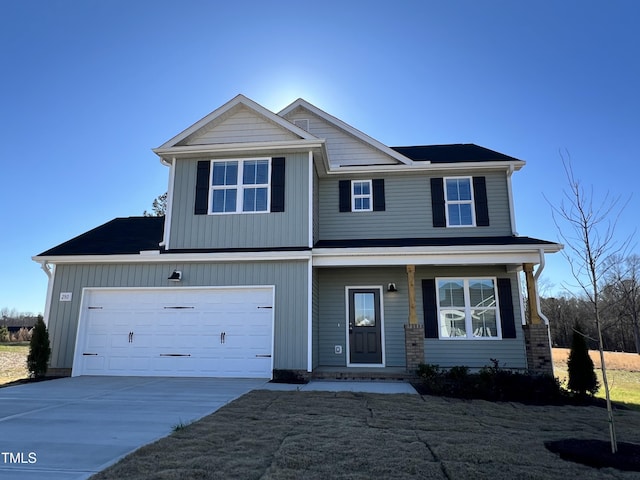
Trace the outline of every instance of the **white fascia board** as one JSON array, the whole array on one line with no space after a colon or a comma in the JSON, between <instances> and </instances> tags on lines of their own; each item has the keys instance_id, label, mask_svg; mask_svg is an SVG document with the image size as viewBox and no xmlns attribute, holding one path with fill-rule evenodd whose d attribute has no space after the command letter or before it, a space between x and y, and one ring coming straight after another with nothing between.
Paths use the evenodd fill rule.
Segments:
<instances>
[{"instance_id":1,"label":"white fascia board","mask_svg":"<svg viewBox=\"0 0 640 480\"><path fill-rule=\"evenodd\" d=\"M32 260L39 263L45 262L56 265L61 264L130 263L176 263L239 262L262 261L287 261L300 260L309 261L311 257L311 251L277 252L271 251L264 252L227 252L205 253L173 253L153 255L146 252L139 254L111 255L77 255L44 257L34 256Z\"/></svg>"},{"instance_id":2,"label":"white fascia board","mask_svg":"<svg viewBox=\"0 0 640 480\"><path fill-rule=\"evenodd\" d=\"M397 160L403 164L409 165L414 164L412 160L371 137L348 124L313 105L301 98L300 98L279 112L278 115L283 117L298 107L304 108L329 123L377 149Z\"/></svg>"},{"instance_id":3,"label":"white fascia board","mask_svg":"<svg viewBox=\"0 0 640 480\"><path fill-rule=\"evenodd\" d=\"M409 172L427 172L434 173L438 172L447 173L454 173L457 171L467 171L471 170L480 171L498 170L503 171L518 171L525 165L524 161L492 161L488 162L470 162L448 163L436 163L416 162L411 165L387 165L343 166L330 168L327 172L328 175L338 175L364 173Z\"/></svg>"},{"instance_id":4,"label":"white fascia board","mask_svg":"<svg viewBox=\"0 0 640 480\"><path fill-rule=\"evenodd\" d=\"M159 149L165 149L175 145L189 136L202 128L237 105L241 104L254 111L262 116L288 130L304 139L311 139L316 138L311 134L263 107L257 103L241 94L235 97L220 107L198 121L160 146Z\"/></svg>"},{"instance_id":5,"label":"white fascia board","mask_svg":"<svg viewBox=\"0 0 640 480\"><path fill-rule=\"evenodd\" d=\"M410 264L423 265L482 265L535 263L540 263L540 254L538 249L524 249L520 246L496 246L495 248L479 247L407 247L401 248L325 249L313 249L313 265L318 267L329 266L351 266L402 265ZM556 252L560 248L549 248L546 253Z\"/></svg>"},{"instance_id":6,"label":"white fascia board","mask_svg":"<svg viewBox=\"0 0 640 480\"><path fill-rule=\"evenodd\" d=\"M261 142L231 143L185 146L152 149L152 151L162 158L179 158L192 157L209 154L225 153L224 154L239 152L246 153L253 151L262 152L272 150L276 151L291 150L297 150L320 149L324 148L325 139L312 139L306 140L297 140Z\"/></svg>"}]
</instances>

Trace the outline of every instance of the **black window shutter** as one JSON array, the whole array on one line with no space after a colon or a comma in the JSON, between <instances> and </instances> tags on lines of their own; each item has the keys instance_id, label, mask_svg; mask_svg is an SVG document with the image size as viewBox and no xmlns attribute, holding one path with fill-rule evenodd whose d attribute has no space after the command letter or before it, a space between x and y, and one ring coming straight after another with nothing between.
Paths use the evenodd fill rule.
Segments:
<instances>
[{"instance_id":1,"label":"black window shutter","mask_svg":"<svg viewBox=\"0 0 640 480\"><path fill-rule=\"evenodd\" d=\"M195 198L194 215L206 215L208 211L209 183L210 175L210 169L211 161L198 161L197 166L197 172L196 185Z\"/></svg>"},{"instance_id":2,"label":"black window shutter","mask_svg":"<svg viewBox=\"0 0 640 480\"><path fill-rule=\"evenodd\" d=\"M476 221L476 226L489 226L489 217L485 177L473 177L474 201L475 205Z\"/></svg>"},{"instance_id":3,"label":"black window shutter","mask_svg":"<svg viewBox=\"0 0 640 480\"><path fill-rule=\"evenodd\" d=\"M385 200L384 179L372 179L373 201L373 211L385 211L386 203L385 205Z\"/></svg>"},{"instance_id":4,"label":"black window shutter","mask_svg":"<svg viewBox=\"0 0 640 480\"><path fill-rule=\"evenodd\" d=\"M513 305L511 282L510 278L499 278L497 281L501 325L503 338L516 338L516 332L515 319Z\"/></svg>"},{"instance_id":5,"label":"black window shutter","mask_svg":"<svg viewBox=\"0 0 640 480\"><path fill-rule=\"evenodd\" d=\"M425 333L425 338L439 338L438 331L438 319L437 308L435 279L423 279L422 282L423 306Z\"/></svg>"},{"instance_id":6,"label":"black window shutter","mask_svg":"<svg viewBox=\"0 0 640 480\"><path fill-rule=\"evenodd\" d=\"M271 212L285 212L285 157L277 157L272 159L271 172Z\"/></svg>"},{"instance_id":7,"label":"black window shutter","mask_svg":"<svg viewBox=\"0 0 640 480\"><path fill-rule=\"evenodd\" d=\"M339 180L339 212L351 212L351 180Z\"/></svg>"},{"instance_id":8,"label":"black window shutter","mask_svg":"<svg viewBox=\"0 0 640 480\"><path fill-rule=\"evenodd\" d=\"M433 227L446 227L445 200L443 178L431 178L431 195L432 209Z\"/></svg>"}]
</instances>

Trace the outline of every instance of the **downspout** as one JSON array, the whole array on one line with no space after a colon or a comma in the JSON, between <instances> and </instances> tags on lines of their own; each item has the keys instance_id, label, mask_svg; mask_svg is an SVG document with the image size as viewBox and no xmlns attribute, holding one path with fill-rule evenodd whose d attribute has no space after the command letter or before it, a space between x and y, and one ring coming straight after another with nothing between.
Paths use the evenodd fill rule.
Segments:
<instances>
[{"instance_id":1,"label":"downspout","mask_svg":"<svg viewBox=\"0 0 640 480\"><path fill-rule=\"evenodd\" d=\"M46 293L45 308L43 318L44 322L48 329L50 312L53 290L55 270L55 266L52 267L46 260L41 262L41 269L44 271L48 278L47 295Z\"/></svg>"},{"instance_id":2,"label":"downspout","mask_svg":"<svg viewBox=\"0 0 640 480\"><path fill-rule=\"evenodd\" d=\"M534 275L536 298L535 298L538 314L545 323L545 324L549 325L549 321L547 317L543 314L541 310L540 299L538 289L538 280L545 266L545 257L543 249L539 249L540 262L538 267Z\"/></svg>"},{"instance_id":3,"label":"downspout","mask_svg":"<svg viewBox=\"0 0 640 480\"><path fill-rule=\"evenodd\" d=\"M158 247L163 247L168 250L169 248L169 242L171 218L173 190L175 178L175 157L169 162L161 158L161 164L170 167L166 206L164 225L163 238Z\"/></svg>"},{"instance_id":4,"label":"downspout","mask_svg":"<svg viewBox=\"0 0 640 480\"><path fill-rule=\"evenodd\" d=\"M507 174L507 187L509 204L510 212L510 219L512 235L517 236L518 234L516 230L514 207L513 195L512 186L512 175L515 169L513 164L509 164L509 168Z\"/></svg>"}]
</instances>

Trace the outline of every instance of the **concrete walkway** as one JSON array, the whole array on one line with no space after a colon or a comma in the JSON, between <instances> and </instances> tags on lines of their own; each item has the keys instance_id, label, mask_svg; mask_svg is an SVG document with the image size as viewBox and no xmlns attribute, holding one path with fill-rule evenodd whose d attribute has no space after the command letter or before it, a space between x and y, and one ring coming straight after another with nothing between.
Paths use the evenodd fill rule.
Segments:
<instances>
[{"instance_id":1,"label":"concrete walkway","mask_svg":"<svg viewBox=\"0 0 640 480\"><path fill-rule=\"evenodd\" d=\"M417 393L410 385L402 382L328 381L313 381L305 385L275 384L262 379L106 377L74 377L0 388L0 480L78 480L85 479L142 446L170 434L175 426L192 422L214 412L219 408L253 389L291 391L354 391L376 393Z\"/></svg>"},{"instance_id":2,"label":"concrete walkway","mask_svg":"<svg viewBox=\"0 0 640 480\"><path fill-rule=\"evenodd\" d=\"M390 394L417 394L416 390L408 383L397 381L345 381L341 380L331 381L324 381L314 380L306 384L299 385L291 384L268 383L261 388L269 390L284 391L332 391L334 392L343 391L373 393Z\"/></svg>"}]
</instances>

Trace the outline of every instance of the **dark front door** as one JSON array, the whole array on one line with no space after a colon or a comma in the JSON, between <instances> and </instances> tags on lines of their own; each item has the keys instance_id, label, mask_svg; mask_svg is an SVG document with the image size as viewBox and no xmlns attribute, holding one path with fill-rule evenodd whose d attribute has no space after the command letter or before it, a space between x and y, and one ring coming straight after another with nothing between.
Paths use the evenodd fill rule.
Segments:
<instances>
[{"instance_id":1,"label":"dark front door","mask_svg":"<svg viewBox=\"0 0 640 480\"><path fill-rule=\"evenodd\" d=\"M349 328L350 364L382 364L381 334L380 295L380 289L349 289Z\"/></svg>"}]
</instances>

